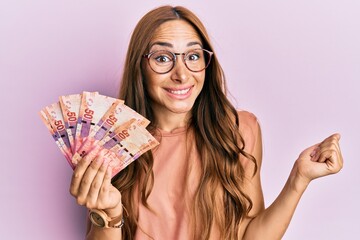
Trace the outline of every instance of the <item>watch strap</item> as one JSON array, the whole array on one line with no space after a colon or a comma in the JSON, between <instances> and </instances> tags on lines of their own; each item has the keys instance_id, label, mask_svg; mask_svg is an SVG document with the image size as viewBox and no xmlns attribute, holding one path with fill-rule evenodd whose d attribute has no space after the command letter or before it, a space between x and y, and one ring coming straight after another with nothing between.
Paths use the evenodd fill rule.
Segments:
<instances>
[{"instance_id":1,"label":"watch strap","mask_svg":"<svg viewBox=\"0 0 360 240\"><path fill-rule=\"evenodd\" d=\"M125 221L123 217L121 215L121 219L120 222L116 223L115 221L115 223L109 222L109 227L116 228L122 228L123 224L124 226Z\"/></svg>"},{"instance_id":2,"label":"watch strap","mask_svg":"<svg viewBox=\"0 0 360 240\"><path fill-rule=\"evenodd\" d=\"M97 214L103 219L104 223L104 228L120 228L124 225L124 221L125 222L122 214L116 217L112 218L111 218L107 215L105 211L98 209L90 209L90 215L91 213L95 213ZM94 223L92 218L89 219Z\"/></svg>"},{"instance_id":3,"label":"watch strap","mask_svg":"<svg viewBox=\"0 0 360 240\"><path fill-rule=\"evenodd\" d=\"M107 216L108 218L108 227L113 228L121 228L124 224L124 219L122 214L114 218L111 218ZM106 214L105 211L104 213Z\"/></svg>"}]
</instances>

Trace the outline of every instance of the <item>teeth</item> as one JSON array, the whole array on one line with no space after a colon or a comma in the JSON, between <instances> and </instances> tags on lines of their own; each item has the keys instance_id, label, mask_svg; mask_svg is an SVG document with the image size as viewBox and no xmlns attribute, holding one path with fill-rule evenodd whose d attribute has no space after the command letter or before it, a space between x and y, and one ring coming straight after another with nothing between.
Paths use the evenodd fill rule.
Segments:
<instances>
[{"instance_id":1,"label":"teeth","mask_svg":"<svg viewBox=\"0 0 360 240\"><path fill-rule=\"evenodd\" d=\"M190 88L182 90L177 90L175 91L169 90L170 93L178 95L182 95L187 93L190 89Z\"/></svg>"}]
</instances>

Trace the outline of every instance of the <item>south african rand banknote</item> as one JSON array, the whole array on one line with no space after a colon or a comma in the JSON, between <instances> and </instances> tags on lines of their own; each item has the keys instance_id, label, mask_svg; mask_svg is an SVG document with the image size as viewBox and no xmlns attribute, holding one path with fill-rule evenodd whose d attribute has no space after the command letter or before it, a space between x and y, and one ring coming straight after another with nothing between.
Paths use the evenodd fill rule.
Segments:
<instances>
[{"instance_id":1,"label":"south african rand banknote","mask_svg":"<svg viewBox=\"0 0 360 240\"><path fill-rule=\"evenodd\" d=\"M68 136L71 147L72 152L75 153L75 140L76 128L79 115L82 94L73 94L72 95L68 95L62 96L59 97L59 101L61 108L65 124L65 126Z\"/></svg>"},{"instance_id":2,"label":"south african rand banknote","mask_svg":"<svg viewBox=\"0 0 360 240\"><path fill-rule=\"evenodd\" d=\"M85 144L86 140L90 141L92 140L87 138L92 135L96 130L97 123L101 120L101 118L108 110L113 104L118 104L124 102L121 100L102 95L96 92L83 92L82 95L78 119L76 127L75 140L75 152L79 153L81 157L83 156L92 149L87 147L92 145L91 143Z\"/></svg>"},{"instance_id":3,"label":"south african rand banknote","mask_svg":"<svg viewBox=\"0 0 360 240\"><path fill-rule=\"evenodd\" d=\"M59 148L73 169L79 161L84 155L90 152L94 154L101 152L104 158L111 162L109 164L113 168L113 176L124 168L142 154L159 144L153 136L145 129L149 122L148 120L124 104L125 101L101 95L97 92L84 92L82 93L63 96L59 97L59 102L49 105L40 111L40 117L50 132ZM91 151L95 146L97 150Z\"/></svg>"},{"instance_id":4,"label":"south african rand banknote","mask_svg":"<svg viewBox=\"0 0 360 240\"><path fill-rule=\"evenodd\" d=\"M110 159L110 166L112 166L113 172L113 176L119 172L140 156L145 152L155 147L159 144L157 140L149 133L143 125L144 123L135 118L131 118L133 119L129 119L119 126L112 132L109 132L101 139L94 145L102 147L100 149L106 149L109 151L106 156ZM77 153L75 153L72 159L73 164L77 165L78 161L80 161L82 157ZM95 148L92 146L92 150ZM99 147L97 150L100 151Z\"/></svg>"},{"instance_id":5,"label":"south african rand banknote","mask_svg":"<svg viewBox=\"0 0 360 240\"><path fill-rule=\"evenodd\" d=\"M105 150L105 158L109 158L109 164L112 168L112 176L114 176L147 151L157 146L159 143L146 129L136 118L132 118L125 122L121 125L116 128L113 132L109 133L102 139L96 144L95 151ZM72 159L74 165L82 158L75 154Z\"/></svg>"},{"instance_id":6,"label":"south african rand banknote","mask_svg":"<svg viewBox=\"0 0 360 240\"><path fill-rule=\"evenodd\" d=\"M138 113L124 104L123 101L115 101L105 114L101 118L99 122L94 126L92 126L89 134L82 143L80 147L74 154L73 159L73 163L76 164L82 157L92 150L95 145L102 139L104 138L107 133L111 133L117 128L131 119L134 119L134 121L138 121L139 125L143 126L144 128L149 124L149 120L148 120Z\"/></svg>"},{"instance_id":7,"label":"south african rand banknote","mask_svg":"<svg viewBox=\"0 0 360 240\"><path fill-rule=\"evenodd\" d=\"M119 172L139 157L144 153L153 148L157 146L159 143L144 127L141 122L134 120L128 121L132 124L124 124L115 129L113 133L108 135L113 137L102 146L106 149L110 149L110 151L114 152L117 157L113 169L113 174Z\"/></svg>"},{"instance_id":8,"label":"south african rand banknote","mask_svg":"<svg viewBox=\"0 0 360 240\"><path fill-rule=\"evenodd\" d=\"M72 153L69 140L66 132L62 115L59 111L61 112L59 103L55 103L48 106L46 107L40 111L40 116L43 122L53 137L57 145L69 163L72 168L74 169L75 165L72 163L71 159L73 154Z\"/></svg>"}]
</instances>

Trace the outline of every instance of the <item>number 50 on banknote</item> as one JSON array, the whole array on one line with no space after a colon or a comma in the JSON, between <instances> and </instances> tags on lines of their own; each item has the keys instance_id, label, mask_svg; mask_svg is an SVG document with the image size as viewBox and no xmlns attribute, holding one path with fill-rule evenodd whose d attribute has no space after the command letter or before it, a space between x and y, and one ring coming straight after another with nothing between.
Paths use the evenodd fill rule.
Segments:
<instances>
[{"instance_id":1,"label":"number 50 on banknote","mask_svg":"<svg viewBox=\"0 0 360 240\"><path fill-rule=\"evenodd\" d=\"M147 131L146 127L150 122L145 118L132 109L125 105L123 100L117 99L102 95L97 92L84 92L80 94L76 94L60 96L58 102L49 105L43 108L39 113L41 119L49 131L56 143L58 147L72 168L74 169L81 158L91 151L103 152L102 156L109 159L112 167L114 176L144 153L149 150L157 146L160 143Z\"/></svg>"}]
</instances>

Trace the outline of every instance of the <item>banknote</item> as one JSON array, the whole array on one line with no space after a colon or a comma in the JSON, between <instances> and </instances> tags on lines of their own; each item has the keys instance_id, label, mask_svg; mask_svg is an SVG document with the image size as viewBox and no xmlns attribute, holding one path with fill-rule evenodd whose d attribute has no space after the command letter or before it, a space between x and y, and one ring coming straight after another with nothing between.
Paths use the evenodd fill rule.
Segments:
<instances>
[{"instance_id":1,"label":"banknote","mask_svg":"<svg viewBox=\"0 0 360 240\"><path fill-rule=\"evenodd\" d=\"M100 139L100 134L95 134L95 136L93 137L87 137L87 138L82 144L78 151L74 153L73 157L72 158L72 162L75 166L81 159L81 158L89 152L93 150L95 146L100 146L104 148L109 150L110 149L116 144L116 138L112 139L117 134L114 132L109 132L107 131L108 134L101 134L101 138ZM134 119L129 119L121 125L120 124L119 129L121 128L125 129L129 127L132 123L136 121L136 119L132 118ZM103 145L107 143L106 147Z\"/></svg>"},{"instance_id":2,"label":"banknote","mask_svg":"<svg viewBox=\"0 0 360 240\"><path fill-rule=\"evenodd\" d=\"M96 125L100 120L101 118L113 104L121 102L121 100L102 95L96 92L83 92L82 95L81 103L80 107L78 120L76 128L75 147L75 152L78 152L83 157L89 149L85 148L88 146L92 146L88 142L86 145L82 146L90 134L91 133L96 131Z\"/></svg>"},{"instance_id":3,"label":"banknote","mask_svg":"<svg viewBox=\"0 0 360 240\"><path fill-rule=\"evenodd\" d=\"M123 101L117 104L113 104L112 106L100 120L97 125L95 132L94 139L98 140L102 139L108 132L111 132L116 128L133 118L142 123L142 124L145 128L149 123L149 120L148 120L138 113L124 104Z\"/></svg>"},{"instance_id":4,"label":"banknote","mask_svg":"<svg viewBox=\"0 0 360 240\"><path fill-rule=\"evenodd\" d=\"M126 129L119 128L114 131L116 134L114 138L117 139L119 145L127 152L129 152L130 156L135 160L141 155L145 152L157 146L159 143L138 121L134 122Z\"/></svg>"},{"instance_id":5,"label":"banknote","mask_svg":"<svg viewBox=\"0 0 360 240\"><path fill-rule=\"evenodd\" d=\"M55 141L58 147L73 169L84 156L94 159L100 156L104 161L108 161L113 170L112 175L114 176L145 152L155 147L159 144L153 136L146 129L150 121L132 109L125 105L123 100L118 99L99 94L98 92L89 92L85 91L79 94L75 94L60 96L58 102L45 107L39 113L40 117Z\"/></svg>"},{"instance_id":6,"label":"banknote","mask_svg":"<svg viewBox=\"0 0 360 240\"><path fill-rule=\"evenodd\" d=\"M132 124L136 123L136 119L134 118L132 118L130 119L117 127L114 131L110 132L103 137L99 142L98 144L106 149L111 149L114 145L118 143L122 140L121 138L126 139L124 138L128 137L128 129L130 128Z\"/></svg>"},{"instance_id":7,"label":"banknote","mask_svg":"<svg viewBox=\"0 0 360 240\"><path fill-rule=\"evenodd\" d=\"M72 157L73 164L77 164L78 161L85 155L94 148L94 147L109 131L112 126L116 123L118 119L113 114L117 105L123 104L123 100L117 100L119 101L115 101L102 117L97 124L93 127L89 133L89 134L81 144L81 145L74 154L73 159Z\"/></svg>"},{"instance_id":8,"label":"banknote","mask_svg":"<svg viewBox=\"0 0 360 240\"><path fill-rule=\"evenodd\" d=\"M111 151L115 153L116 156L114 172L119 172L140 156L145 152L155 147L159 144L157 140L134 118L118 127L115 131L111 133L106 137L104 139L102 147Z\"/></svg>"},{"instance_id":9,"label":"banknote","mask_svg":"<svg viewBox=\"0 0 360 240\"><path fill-rule=\"evenodd\" d=\"M87 137L90 131L91 120L92 120L94 112L91 108L95 101L95 99L98 94L97 92L83 92L81 96L81 99L79 113L76 127L75 140L75 151L74 153L78 152L78 150L82 144L84 140L85 137Z\"/></svg>"},{"instance_id":10,"label":"banknote","mask_svg":"<svg viewBox=\"0 0 360 240\"><path fill-rule=\"evenodd\" d=\"M57 132L60 137L63 141L68 152L72 153L71 148L70 142L68 138L61 109L59 102L56 102L44 108L43 110L47 117L51 126L52 126L55 132Z\"/></svg>"},{"instance_id":11,"label":"banknote","mask_svg":"<svg viewBox=\"0 0 360 240\"><path fill-rule=\"evenodd\" d=\"M150 122L150 121L129 107L124 104L119 104L111 111L108 113L115 118L114 119L118 120L109 128L109 132L113 132L114 130L128 121L132 119L134 119L139 122L139 124L146 128Z\"/></svg>"},{"instance_id":12,"label":"banknote","mask_svg":"<svg viewBox=\"0 0 360 240\"><path fill-rule=\"evenodd\" d=\"M47 107L46 107L40 111L40 116L43 122L46 126L50 132L57 145L69 163L72 168L74 168L74 164L73 166L71 159L72 155L70 144L67 137L66 130L64 131L65 126L64 126L61 114L59 116L59 106L55 103L51 105Z\"/></svg>"},{"instance_id":13,"label":"banknote","mask_svg":"<svg viewBox=\"0 0 360 240\"><path fill-rule=\"evenodd\" d=\"M74 153L75 151L75 141L76 129L79 113L82 95L80 94L75 94L71 95L60 96L59 101L64 119L66 129L71 147L72 152Z\"/></svg>"},{"instance_id":14,"label":"banknote","mask_svg":"<svg viewBox=\"0 0 360 240\"><path fill-rule=\"evenodd\" d=\"M59 135L54 129L51 125L48 118L43 110L41 110L39 114L42 121L49 131L56 143L58 147L67 160L73 169L74 167L74 166L71 161L71 154L68 152L66 152L66 148L65 144L62 139Z\"/></svg>"}]
</instances>

